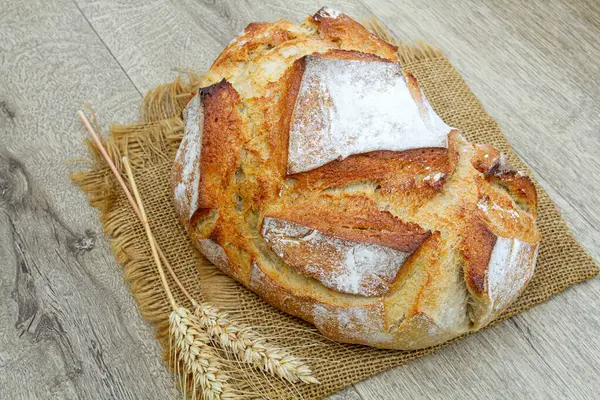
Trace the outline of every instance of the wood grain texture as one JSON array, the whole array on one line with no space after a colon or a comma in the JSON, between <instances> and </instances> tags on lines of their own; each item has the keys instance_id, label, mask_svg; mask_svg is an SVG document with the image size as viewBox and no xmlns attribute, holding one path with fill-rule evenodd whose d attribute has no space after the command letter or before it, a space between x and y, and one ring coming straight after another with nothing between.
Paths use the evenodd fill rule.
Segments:
<instances>
[{"instance_id":1,"label":"wood grain texture","mask_svg":"<svg viewBox=\"0 0 600 400\"><path fill-rule=\"evenodd\" d=\"M134 120L140 93L175 76L174 67L205 70L223 47L250 22L285 18L299 21L323 4L312 0L262 2L258 1L128 0L65 0L16 2L0 1L0 294L0 398L172 398L172 381L162 362L150 328L141 320L110 252L95 213L68 180L68 173L78 168L61 160L86 156L80 140L84 132L74 114L85 99L97 110L101 123ZM342 0L328 4L355 17L376 15L402 40L422 39L440 47L457 68L561 210L575 234L596 260L600 260L600 206L597 201L600 172L600 117L597 111L600 94L600 5L595 1L440 1ZM600 279L595 279L576 287L531 310L440 351L357 384L331 397L335 399L461 398L595 398L600 390L600 341L596 340L600 327Z\"/></svg>"},{"instance_id":2,"label":"wood grain texture","mask_svg":"<svg viewBox=\"0 0 600 400\"><path fill-rule=\"evenodd\" d=\"M74 0L78 6L139 90L144 92L166 81L174 79L179 73L173 69L190 69L196 71L207 70L223 48L251 22L258 21L273 21L281 18L299 21L322 6L319 1L294 1L278 0L266 2L250 1L150 0L146 1L114 0L97 1L93 0ZM333 5L355 15L367 15L368 11L360 2L349 0L342 0Z\"/></svg>"},{"instance_id":3,"label":"wood grain texture","mask_svg":"<svg viewBox=\"0 0 600 400\"><path fill-rule=\"evenodd\" d=\"M134 118L140 96L83 16L69 0L52 1L0 2L0 179L0 399L74 398L131 399L173 396L171 377L162 365L161 350L153 338L152 330L140 317L104 238L96 211L88 206L82 193L69 182L68 174L79 166L65 163L66 159L87 156L82 144L83 131L75 113L84 99L94 104L102 120Z\"/></svg>"}]
</instances>

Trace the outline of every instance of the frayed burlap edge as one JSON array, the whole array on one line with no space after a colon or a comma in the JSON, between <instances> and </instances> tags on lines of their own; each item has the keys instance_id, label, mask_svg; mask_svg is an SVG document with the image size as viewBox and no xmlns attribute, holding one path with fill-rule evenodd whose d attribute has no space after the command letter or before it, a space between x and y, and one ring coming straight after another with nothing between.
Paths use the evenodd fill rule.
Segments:
<instances>
[{"instance_id":1,"label":"frayed burlap edge","mask_svg":"<svg viewBox=\"0 0 600 400\"><path fill-rule=\"evenodd\" d=\"M100 217L118 263L124 264L124 276L144 318L155 326L157 338L167 353L169 341L168 328L169 304L162 289L141 228L94 143L88 142L93 165L90 170L73 174L71 179L87 193L90 204L100 209ZM133 164L134 172L141 175L140 186L150 188L154 185L168 185L168 181L154 182L171 162L183 134L180 112L190 96L198 88L199 76L190 73L187 82L179 78L172 83L155 88L145 96L140 109L140 122L130 125L114 125L105 143L106 148L121 171L120 158L126 154ZM487 115L480 104L441 52L423 43L410 46L395 39L375 20L366 24L375 33L398 46L398 54L403 67L417 77L432 105L447 123L462 129L470 141L490 143L506 153L513 165L525 171L530 172L512 150L493 119ZM491 325L497 323L539 303L570 286L597 275L599 271L591 259L574 239L546 193L538 185L540 214L538 223L544 236L536 275L522 296ZM176 232L156 235L167 256L194 297L207 300L229 310L242 319L249 308L259 316L245 319L250 324L258 324L267 316L287 329L297 329L320 343L327 343L313 328L268 306L242 287L221 273L195 251L192 257L196 268L175 265L180 249L163 246L174 236L185 237L181 227L170 229ZM277 397L319 398L381 371L433 352L451 342L436 347L410 352L371 349L363 346L337 345L336 349L345 366L356 364L354 368L349 369L340 364L334 369L327 367L320 361L313 362L316 374L323 384L319 386L303 386L273 390ZM148 208L156 226L164 225L176 218L174 213L164 212L164 207L148 204ZM541 279L539 270L547 265L552 271ZM561 248L557 250L544 245L554 239ZM265 332L278 332L278 326L263 327ZM175 290L175 297L184 304L183 295ZM448 82L455 84L455 89L439 85ZM269 382L260 387L270 388L277 385ZM153 208L163 213L152 216ZM461 109L467 109L470 115L462 114ZM330 358L337 357L334 351Z\"/></svg>"}]
</instances>

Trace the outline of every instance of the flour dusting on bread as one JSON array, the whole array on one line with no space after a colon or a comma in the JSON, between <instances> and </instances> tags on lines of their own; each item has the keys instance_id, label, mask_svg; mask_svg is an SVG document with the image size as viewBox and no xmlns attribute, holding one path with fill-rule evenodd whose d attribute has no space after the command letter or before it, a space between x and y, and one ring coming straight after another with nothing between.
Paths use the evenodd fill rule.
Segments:
<instances>
[{"instance_id":1,"label":"flour dusting on bread","mask_svg":"<svg viewBox=\"0 0 600 400\"><path fill-rule=\"evenodd\" d=\"M447 147L447 136L451 129L432 110L428 103L418 104L413 97L399 65L386 60L336 59L310 55L306 60L302 81L294 110L290 133L288 159L288 173L292 174L314 169L334 160L343 159L351 155L379 150L399 151L416 148L437 147Z\"/></svg>"},{"instance_id":2,"label":"flour dusting on bread","mask_svg":"<svg viewBox=\"0 0 600 400\"><path fill-rule=\"evenodd\" d=\"M178 150L175 162L179 167L179 172L181 175L178 179L178 183L175 189L175 205L182 214L186 214L187 218L191 218L197 208L200 177L199 169L201 153L202 139L202 128L203 114L201 109L199 96L195 96L184 110L185 130L186 133Z\"/></svg>"},{"instance_id":3,"label":"flour dusting on bread","mask_svg":"<svg viewBox=\"0 0 600 400\"><path fill-rule=\"evenodd\" d=\"M324 18L336 18L340 16L341 14L340 12L334 9L332 9L328 7L323 7L322 9L317 12L317 15Z\"/></svg>"},{"instance_id":4,"label":"flour dusting on bread","mask_svg":"<svg viewBox=\"0 0 600 400\"><path fill-rule=\"evenodd\" d=\"M536 224L537 194L531 179L513 170L500 152L489 145L472 145L438 116L415 77L401 68L395 48L344 14L325 7L299 25L281 20L274 23L252 23L225 48L201 80L201 89L184 110L185 130L172 172L172 193L177 213L195 245L216 266L279 309L314 324L322 334L334 340L386 348L416 349L435 345L483 327L499 315L521 293L533 275L540 237Z\"/></svg>"},{"instance_id":5,"label":"flour dusting on bread","mask_svg":"<svg viewBox=\"0 0 600 400\"><path fill-rule=\"evenodd\" d=\"M267 217L263 222L262 235L269 247L291 267L295 268L301 273L318 280L324 285L337 291L371 297L384 295L387 291L397 272L409 254L391 248L370 243L363 243L337 238L295 223L279 219Z\"/></svg>"},{"instance_id":6,"label":"flour dusting on bread","mask_svg":"<svg viewBox=\"0 0 600 400\"><path fill-rule=\"evenodd\" d=\"M491 303L491 308L488 315L477 322L483 326L488 322L491 316L496 315L497 312L505 309L519 294L533 275L534 271L535 261L537 257L538 246L527 243L516 239L498 237L490 259L487 277L487 288Z\"/></svg>"},{"instance_id":7,"label":"flour dusting on bread","mask_svg":"<svg viewBox=\"0 0 600 400\"><path fill-rule=\"evenodd\" d=\"M361 343L367 340L381 346L388 346L393 343L394 337L392 333L387 332L383 323L383 305L360 307L353 307L351 306L338 308L317 304L312 311L315 326L322 330L339 330L334 334L346 336L350 342Z\"/></svg>"}]
</instances>

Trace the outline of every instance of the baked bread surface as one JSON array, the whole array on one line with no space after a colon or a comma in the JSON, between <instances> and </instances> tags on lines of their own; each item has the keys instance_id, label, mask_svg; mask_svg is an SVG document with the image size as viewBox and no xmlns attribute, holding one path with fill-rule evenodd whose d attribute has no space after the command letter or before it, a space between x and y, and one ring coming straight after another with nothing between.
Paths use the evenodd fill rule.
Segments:
<instances>
[{"instance_id":1,"label":"baked bread surface","mask_svg":"<svg viewBox=\"0 0 600 400\"><path fill-rule=\"evenodd\" d=\"M394 46L376 37L347 15L323 8L299 25L284 21L250 25L226 47L203 78L202 87L184 109L185 133L171 174L175 208L192 241L213 264L275 306L315 325L324 335L338 341L385 348L414 349L435 345L487 325L517 297L533 275L540 236L535 224L537 197L532 180L509 167L500 153L491 146L470 144L436 115L413 76L401 70Z\"/></svg>"}]
</instances>

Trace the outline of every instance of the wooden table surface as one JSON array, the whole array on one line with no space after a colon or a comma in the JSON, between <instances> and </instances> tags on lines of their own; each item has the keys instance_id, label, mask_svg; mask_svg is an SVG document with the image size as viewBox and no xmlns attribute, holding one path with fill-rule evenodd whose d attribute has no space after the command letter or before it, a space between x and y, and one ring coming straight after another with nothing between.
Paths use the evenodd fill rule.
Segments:
<instances>
[{"instance_id":1,"label":"wooden table surface","mask_svg":"<svg viewBox=\"0 0 600 400\"><path fill-rule=\"evenodd\" d=\"M85 165L63 160L87 157L82 142L84 130L75 114L84 99L94 107L104 128L114 121L133 122L143 92L176 76L175 67L204 70L234 36L251 21L271 21L282 18L298 21L320 8L322 0L231 1L169 0L0 0L0 321L0 398L74 398L119 399L173 398L173 381L163 362L151 329L140 317L105 238L95 210L88 206L84 195L70 183L67 175ZM598 262L600 258L600 62L600 3L596 0L566 1L518 1L341 0L328 4L357 18L375 15L400 38L409 41L421 38L441 48L458 69L557 204L576 236ZM597 398L600 391L600 278L582 284L525 313L428 356L349 387L333 399L488 398Z\"/></svg>"}]
</instances>

